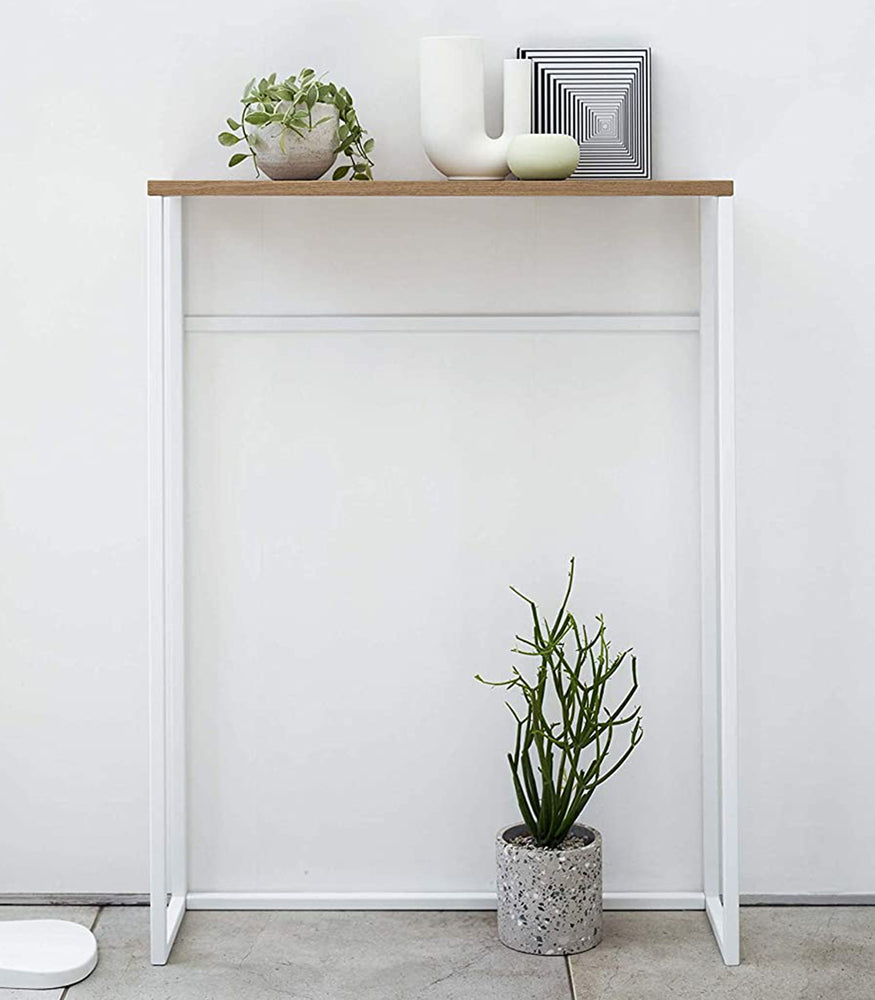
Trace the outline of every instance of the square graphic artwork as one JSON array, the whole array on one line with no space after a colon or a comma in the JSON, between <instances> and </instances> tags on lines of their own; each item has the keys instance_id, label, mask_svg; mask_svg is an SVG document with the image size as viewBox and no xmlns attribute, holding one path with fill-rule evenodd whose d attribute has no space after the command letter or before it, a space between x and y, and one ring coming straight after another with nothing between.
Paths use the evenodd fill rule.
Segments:
<instances>
[{"instance_id":1,"label":"square graphic artwork","mask_svg":"<svg viewBox=\"0 0 875 1000\"><path fill-rule=\"evenodd\" d=\"M516 56L533 61L532 131L536 133L562 133L574 136L580 144L580 160L572 176L576 178L651 178L651 128L650 49L536 49L519 47Z\"/></svg>"}]
</instances>

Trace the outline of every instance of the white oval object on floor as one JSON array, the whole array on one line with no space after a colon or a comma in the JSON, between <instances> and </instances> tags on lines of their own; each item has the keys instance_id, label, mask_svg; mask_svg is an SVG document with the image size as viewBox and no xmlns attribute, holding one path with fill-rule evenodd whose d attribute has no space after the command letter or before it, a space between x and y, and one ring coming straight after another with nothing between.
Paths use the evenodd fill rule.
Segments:
<instances>
[{"instance_id":1,"label":"white oval object on floor","mask_svg":"<svg viewBox=\"0 0 875 1000\"><path fill-rule=\"evenodd\" d=\"M524 180L540 180L544 179L559 180L569 177L577 167L580 156L580 148L576 139L570 135L558 134L523 134L517 136L511 141L508 151L508 164L513 174L518 178Z\"/></svg>"},{"instance_id":2,"label":"white oval object on floor","mask_svg":"<svg viewBox=\"0 0 875 1000\"><path fill-rule=\"evenodd\" d=\"M97 940L89 929L74 922L50 919L0 921L0 988L47 989L64 987L78 982L87 977L98 964Z\"/></svg>"}]
</instances>

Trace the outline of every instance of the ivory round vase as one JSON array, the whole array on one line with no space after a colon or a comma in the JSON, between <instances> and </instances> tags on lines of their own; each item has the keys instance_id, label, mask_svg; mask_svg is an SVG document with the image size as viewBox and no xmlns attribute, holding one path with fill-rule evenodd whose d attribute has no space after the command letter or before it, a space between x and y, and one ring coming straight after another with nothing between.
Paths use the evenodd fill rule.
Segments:
<instances>
[{"instance_id":1,"label":"ivory round vase","mask_svg":"<svg viewBox=\"0 0 875 1000\"><path fill-rule=\"evenodd\" d=\"M512 137L530 130L531 77L531 60L504 60L504 122L502 135L496 139L488 136L485 125L484 47L482 38L470 36L436 36L422 39L420 48L421 124L423 145L430 161L440 172L452 179L497 179L507 176L507 151Z\"/></svg>"},{"instance_id":2,"label":"ivory round vase","mask_svg":"<svg viewBox=\"0 0 875 1000\"><path fill-rule=\"evenodd\" d=\"M561 180L571 176L578 165L580 156L580 148L577 140L570 135L558 134L530 134L518 135L512 139L508 151L508 166L516 177L523 180Z\"/></svg>"},{"instance_id":3,"label":"ivory round vase","mask_svg":"<svg viewBox=\"0 0 875 1000\"><path fill-rule=\"evenodd\" d=\"M338 140L339 110L332 104L315 103L311 112L314 123L324 118L328 119L299 135L277 123L270 123L254 128L252 133L258 168L272 180L314 180L323 176L335 163ZM288 106L280 104L278 110L286 110Z\"/></svg>"},{"instance_id":4,"label":"ivory round vase","mask_svg":"<svg viewBox=\"0 0 875 1000\"><path fill-rule=\"evenodd\" d=\"M602 837L597 830L581 825L573 826L565 846L555 848L541 847L519 841L529 833L525 826L519 824L500 830L496 838L498 937L504 945L521 952L539 955L566 955L584 952L596 946L602 940Z\"/></svg>"}]
</instances>

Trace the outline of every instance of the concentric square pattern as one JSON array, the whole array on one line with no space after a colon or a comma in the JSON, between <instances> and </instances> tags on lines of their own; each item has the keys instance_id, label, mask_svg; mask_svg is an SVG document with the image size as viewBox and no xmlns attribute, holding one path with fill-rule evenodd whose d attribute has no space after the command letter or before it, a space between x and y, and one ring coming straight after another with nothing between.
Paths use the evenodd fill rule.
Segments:
<instances>
[{"instance_id":1,"label":"concentric square pattern","mask_svg":"<svg viewBox=\"0 0 875 1000\"><path fill-rule=\"evenodd\" d=\"M532 131L538 133L562 133L574 136L580 144L580 161L572 176L580 178L651 178L650 77L650 49L533 49L520 47L517 58L529 58L533 63Z\"/></svg>"}]
</instances>

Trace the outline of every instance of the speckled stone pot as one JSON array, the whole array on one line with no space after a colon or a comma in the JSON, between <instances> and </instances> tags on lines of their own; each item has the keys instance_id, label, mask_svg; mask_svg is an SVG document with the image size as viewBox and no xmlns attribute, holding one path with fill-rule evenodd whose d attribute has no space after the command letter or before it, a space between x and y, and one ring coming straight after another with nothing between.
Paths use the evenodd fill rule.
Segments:
<instances>
[{"instance_id":1,"label":"speckled stone pot","mask_svg":"<svg viewBox=\"0 0 875 1000\"><path fill-rule=\"evenodd\" d=\"M338 143L338 110L333 104L315 103L312 110L312 117L314 122L327 116L328 120L299 136L287 130L281 140L283 129L278 123L271 123L255 128L253 136L259 169L272 180L318 179L334 164L336 156L335 150ZM289 105L286 101L277 106L279 110L285 110Z\"/></svg>"},{"instance_id":2,"label":"speckled stone pot","mask_svg":"<svg viewBox=\"0 0 875 1000\"><path fill-rule=\"evenodd\" d=\"M515 825L499 831L496 841L498 913L498 935L503 944L520 952L543 955L564 955L584 952L596 946L602 939L602 858L601 835L594 829L580 825L572 827L572 834L585 842L567 849L538 847L513 843L514 839L529 832L524 825Z\"/></svg>"}]
</instances>

